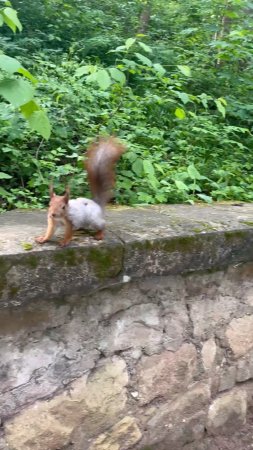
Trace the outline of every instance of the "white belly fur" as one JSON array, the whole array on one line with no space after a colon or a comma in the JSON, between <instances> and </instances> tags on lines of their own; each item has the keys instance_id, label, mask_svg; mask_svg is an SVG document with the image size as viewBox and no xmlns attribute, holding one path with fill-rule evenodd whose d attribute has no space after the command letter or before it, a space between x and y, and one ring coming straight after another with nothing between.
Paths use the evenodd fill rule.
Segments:
<instances>
[{"instance_id":1,"label":"white belly fur","mask_svg":"<svg viewBox=\"0 0 253 450\"><path fill-rule=\"evenodd\" d=\"M81 229L92 230L96 231L99 230L103 230L105 223L104 214L102 209L97 203L92 200L84 198L73 199L69 200L68 205L68 216L70 220L73 225L74 229Z\"/></svg>"}]
</instances>

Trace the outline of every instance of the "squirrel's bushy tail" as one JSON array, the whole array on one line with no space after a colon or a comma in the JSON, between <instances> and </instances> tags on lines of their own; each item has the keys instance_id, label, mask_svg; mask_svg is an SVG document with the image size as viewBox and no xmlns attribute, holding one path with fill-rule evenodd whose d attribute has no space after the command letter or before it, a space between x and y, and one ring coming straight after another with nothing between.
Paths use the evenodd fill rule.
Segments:
<instances>
[{"instance_id":1,"label":"squirrel's bushy tail","mask_svg":"<svg viewBox=\"0 0 253 450\"><path fill-rule=\"evenodd\" d=\"M113 189L115 182L115 164L125 150L125 146L112 136L107 138L100 138L90 145L87 151L87 157L85 164L88 176L88 179L93 198L102 208L109 202L113 195Z\"/></svg>"}]
</instances>

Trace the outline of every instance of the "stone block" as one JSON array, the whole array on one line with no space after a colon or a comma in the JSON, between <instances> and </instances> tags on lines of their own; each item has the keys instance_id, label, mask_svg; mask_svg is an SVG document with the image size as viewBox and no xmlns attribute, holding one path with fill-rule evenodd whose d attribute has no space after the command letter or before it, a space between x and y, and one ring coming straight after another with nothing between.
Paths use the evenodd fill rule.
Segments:
<instances>
[{"instance_id":1,"label":"stone block","mask_svg":"<svg viewBox=\"0 0 253 450\"><path fill-rule=\"evenodd\" d=\"M163 323L159 316L159 307L151 302L146 304L136 305L124 311L119 313L111 319L109 326L102 329L100 327L100 333L102 338L99 344L99 349L107 355L117 351L126 350L132 348L142 348L148 355L157 352L161 348L163 329Z\"/></svg>"},{"instance_id":2,"label":"stone block","mask_svg":"<svg viewBox=\"0 0 253 450\"><path fill-rule=\"evenodd\" d=\"M206 341L205 341L202 348L201 353L204 370L208 372L210 371L214 368L216 360L217 352L217 347L214 339L210 339Z\"/></svg>"},{"instance_id":3,"label":"stone block","mask_svg":"<svg viewBox=\"0 0 253 450\"><path fill-rule=\"evenodd\" d=\"M176 317L169 317L165 319L164 324L164 330L163 345L165 349L171 351L175 351L179 349L182 344L184 339L184 335L186 334L186 329L188 322L188 317L186 322L185 320L184 322L184 318L180 319L181 318L174 316Z\"/></svg>"},{"instance_id":4,"label":"stone block","mask_svg":"<svg viewBox=\"0 0 253 450\"><path fill-rule=\"evenodd\" d=\"M48 330L40 330L42 323L37 324L37 335L34 330L27 329L27 335L19 334L23 328L23 320L15 323L18 327L17 334L0 339L0 409L2 418L8 417L37 400L50 396L61 387L80 377L94 367L99 355L95 342L97 328L96 321L85 317L86 308L80 308L74 311L74 316L65 317L66 324L55 321L55 327L52 320L56 315L56 306L54 312L48 323ZM64 317L68 308L59 307L60 320L64 322ZM52 308L48 307L49 312L52 313Z\"/></svg>"},{"instance_id":5,"label":"stone block","mask_svg":"<svg viewBox=\"0 0 253 450\"><path fill-rule=\"evenodd\" d=\"M119 414L124 410L126 399L126 393L124 389L128 382L128 377L125 364L123 360L119 358L115 358L111 361L107 361L105 365L95 372L91 378L83 377L72 383L68 390L50 400L38 402L28 408L5 424L6 441L12 450L57 450L69 444L73 437L78 440L77 430L81 427L86 432L82 438L84 441L113 425L118 419Z\"/></svg>"},{"instance_id":6,"label":"stone block","mask_svg":"<svg viewBox=\"0 0 253 450\"><path fill-rule=\"evenodd\" d=\"M24 384L28 383L34 371L38 370L43 368L45 370L52 365L62 351L63 349L63 344L57 343L45 336L40 342L27 343L21 349L21 345L16 345L16 343L10 342L0 341L0 392L4 392L7 388L12 389ZM24 350L25 352L25 359L24 356Z\"/></svg>"},{"instance_id":7,"label":"stone block","mask_svg":"<svg viewBox=\"0 0 253 450\"><path fill-rule=\"evenodd\" d=\"M89 317L97 318L99 315L99 320L109 320L118 313L120 313L129 309L135 305L142 305L146 303L150 303L150 300L147 295L143 294L136 283L128 283L124 284L117 284L109 289L101 290L88 297L91 299L88 306L88 311Z\"/></svg>"},{"instance_id":8,"label":"stone block","mask_svg":"<svg viewBox=\"0 0 253 450\"><path fill-rule=\"evenodd\" d=\"M219 379L219 390L220 392L223 391L233 388L235 384L236 380L236 368L235 366L231 366L229 367L225 367L221 369Z\"/></svg>"},{"instance_id":9,"label":"stone block","mask_svg":"<svg viewBox=\"0 0 253 450\"><path fill-rule=\"evenodd\" d=\"M89 448L89 450L127 450L131 448L141 439L142 435L134 418L127 416L117 423L105 433L101 434L92 444Z\"/></svg>"},{"instance_id":10,"label":"stone block","mask_svg":"<svg viewBox=\"0 0 253 450\"><path fill-rule=\"evenodd\" d=\"M226 336L229 344L236 358L240 357L244 355L253 348L253 315L247 315L238 319L234 318L230 323L226 330Z\"/></svg>"},{"instance_id":11,"label":"stone block","mask_svg":"<svg viewBox=\"0 0 253 450\"><path fill-rule=\"evenodd\" d=\"M184 301L183 302L180 295L177 300L171 301L163 301L163 307L165 312L164 329L164 347L168 350L175 351L179 349L182 344L185 337L187 336L189 321L188 313ZM178 283L184 285L183 281L177 279ZM178 289L178 294L180 293L180 289Z\"/></svg>"},{"instance_id":12,"label":"stone block","mask_svg":"<svg viewBox=\"0 0 253 450\"><path fill-rule=\"evenodd\" d=\"M177 352L173 352L165 351L158 355L154 355L149 357L143 357L137 365L137 380L140 403L142 404L146 404L157 398L169 399L171 401L185 390L191 384L196 373L197 361L197 353L195 347L191 344L183 344Z\"/></svg>"},{"instance_id":13,"label":"stone block","mask_svg":"<svg viewBox=\"0 0 253 450\"><path fill-rule=\"evenodd\" d=\"M251 285L246 285L243 290L243 297L246 302L251 306L253 306L253 285L251 282Z\"/></svg>"},{"instance_id":14,"label":"stone block","mask_svg":"<svg viewBox=\"0 0 253 450\"><path fill-rule=\"evenodd\" d=\"M247 405L247 394L246 390L240 389L234 389L234 390L221 396L214 400L210 407L208 412L207 429L208 433L214 435L225 434L232 433L245 423L246 419Z\"/></svg>"},{"instance_id":15,"label":"stone block","mask_svg":"<svg viewBox=\"0 0 253 450\"><path fill-rule=\"evenodd\" d=\"M247 394L247 404L248 410L251 414L252 416L253 408L253 381L249 381L243 385L243 388L246 390Z\"/></svg>"},{"instance_id":16,"label":"stone block","mask_svg":"<svg viewBox=\"0 0 253 450\"><path fill-rule=\"evenodd\" d=\"M190 310L190 315L193 323L194 331L194 336L203 339L212 338L215 334L216 328L221 326L223 327L225 323L229 321L232 314L236 312L238 307L238 300L234 297L218 295L212 296L207 286L206 293L194 298L189 302Z\"/></svg>"},{"instance_id":17,"label":"stone block","mask_svg":"<svg viewBox=\"0 0 253 450\"><path fill-rule=\"evenodd\" d=\"M185 444L199 439L203 436L210 397L210 390L208 385L204 383L198 383L170 404L164 403L159 406L151 419L149 419L146 427L148 431L145 437L145 443L155 449L159 448L170 449L182 449Z\"/></svg>"},{"instance_id":18,"label":"stone block","mask_svg":"<svg viewBox=\"0 0 253 450\"><path fill-rule=\"evenodd\" d=\"M243 382L253 378L253 350L252 350L247 354L245 355L237 361L237 367L236 380L239 382Z\"/></svg>"}]
</instances>

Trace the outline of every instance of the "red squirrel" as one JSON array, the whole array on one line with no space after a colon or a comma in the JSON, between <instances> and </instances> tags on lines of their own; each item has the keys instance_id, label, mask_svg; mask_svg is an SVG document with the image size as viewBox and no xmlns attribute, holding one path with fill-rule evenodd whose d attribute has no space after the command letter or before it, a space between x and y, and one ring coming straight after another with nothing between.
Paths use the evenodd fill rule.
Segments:
<instances>
[{"instance_id":1,"label":"red squirrel","mask_svg":"<svg viewBox=\"0 0 253 450\"><path fill-rule=\"evenodd\" d=\"M125 148L120 142L113 137L100 138L88 147L87 154L87 158L85 164L93 200L85 198L69 199L69 189L67 188L63 196L59 196L55 194L52 185L50 188L50 200L47 219L48 223L47 229L45 235L35 238L36 243L42 244L50 240L54 233L57 224L60 223L65 227L64 239L60 242L61 247L68 245L72 238L73 234L73 230L81 229L92 230L96 232L95 239L100 240L104 239L105 220L104 215L104 210L106 205L112 197L112 192L115 182L115 165Z\"/></svg>"}]
</instances>

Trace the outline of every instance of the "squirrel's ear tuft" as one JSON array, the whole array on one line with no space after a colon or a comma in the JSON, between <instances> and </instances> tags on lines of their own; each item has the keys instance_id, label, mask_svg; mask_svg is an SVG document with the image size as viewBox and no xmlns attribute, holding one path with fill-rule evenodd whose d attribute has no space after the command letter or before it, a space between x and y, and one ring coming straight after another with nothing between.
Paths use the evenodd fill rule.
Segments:
<instances>
[{"instance_id":1,"label":"squirrel's ear tuft","mask_svg":"<svg viewBox=\"0 0 253 450\"><path fill-rule=\"evenodd\" d=\"M70 190L69 186L66 186L64 195L64 199L65 203L68 203L70 195Z\"/></svg>"},{"instance_id":2,"label":"squirrel's ear tuft","mask_svg":"<svg viewBox=\"0 0 253 450\"><path fill-rule=\"evenodd\" d=\"M50 198L51 198L55 196L53 183L50 183L49 188Z\"/></svg>"}]
</instances>

